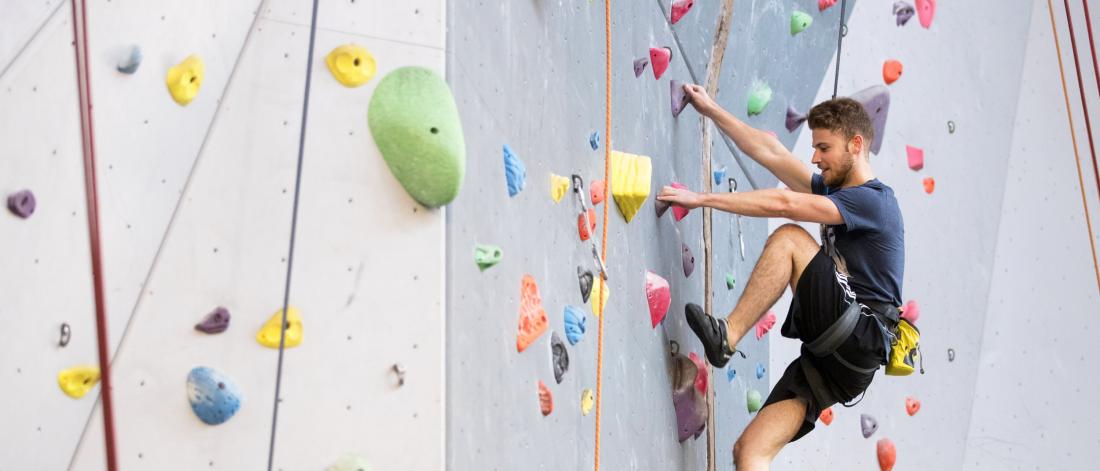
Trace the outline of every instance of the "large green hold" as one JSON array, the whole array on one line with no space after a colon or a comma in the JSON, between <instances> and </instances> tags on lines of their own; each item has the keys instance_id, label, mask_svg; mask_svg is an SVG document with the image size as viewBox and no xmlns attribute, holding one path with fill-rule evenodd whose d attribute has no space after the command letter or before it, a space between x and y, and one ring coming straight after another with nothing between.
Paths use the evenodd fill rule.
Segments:
<instances>
[{"instance_id":1,"label":"large green hold","mask_svg":"<svg viewBox=\"0 0 1100 471\"><path fill-rule=\"evenodd\" d=\"M801 11L794 11L791 17L790 34L793 36L804 31L812 24L813 20L809 14Z\"/></svg>"},{"instance_id":2,"label":"large green hold","mask_svg":"<svg viewBox=\"0 0 1100 471\"><path fill-rule=\"evenodd\" d=\"M374 141L391 171L412 198L427 207L438 207L446 205L456 197L461 187L465 168L465 146L463 133L455 102L448 86L442 78L430 70L418 67L404 67L393 71L384 77L375 90L369 106L368 121Z\"/></svg>"}]
</instances>

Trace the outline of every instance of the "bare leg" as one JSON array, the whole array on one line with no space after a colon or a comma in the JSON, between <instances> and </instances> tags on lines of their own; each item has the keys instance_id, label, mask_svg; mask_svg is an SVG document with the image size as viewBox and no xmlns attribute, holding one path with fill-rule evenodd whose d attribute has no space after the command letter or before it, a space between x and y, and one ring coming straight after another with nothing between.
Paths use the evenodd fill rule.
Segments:
<instances>
[{"instance_id":1,"label":"bare leg","mask_svg":"<svg viewBox=\"0 0 1100 471\"><path fill-rule=\"evenodd\" d=\"M807 405L802 399L795 398L774 403L762 409L734 444L733 452L736 471L767 471L772 461L779 452L796 434L804 421Z\"/></svg>"},{"instance_id":2,"label":"bare leg","mask_svg":"<svg viewBox=\"0 0 1100 471\"><path fill-rule=\"evenodd\" d=\"M734 346L769 308L774 305L788 285L794 290L804 269L821 248L809 233L800 226L793 224L784 224L771 234L737 305L727 317L727 337L730 346Z\"/></svg>"}]
</instances>

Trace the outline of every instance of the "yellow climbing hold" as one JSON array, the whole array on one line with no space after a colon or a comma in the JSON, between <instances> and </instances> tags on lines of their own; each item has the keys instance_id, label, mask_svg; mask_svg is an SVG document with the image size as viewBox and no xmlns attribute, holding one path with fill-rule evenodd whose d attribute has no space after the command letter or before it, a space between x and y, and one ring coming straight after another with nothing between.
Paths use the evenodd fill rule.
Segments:
<instances>
[{"instance_id":1,"label":"yellow climbing hold","mask_svg":"<svg viewBox=\"0 0 1100 471\"><path fill-rule=\"evenodd\" d=\"M61 371L58 375L58 382L62 391L71 398L78 399L82 397L96 385L100 379L100 371L98 367L92 366L78 366Z\"/></svg>"},{"instance_id":2,"label":"yellow climbing hold","mask_svg":"<svg viewBox=\"0 0 1100 471\"><path fill-rule=\"evenodd\" d=\"M592 389L586 389L582 392L581 403L581 407L583 415L587 416L591 410L594 404L594 397Z\"/></svg>"},{"instance_id":3,"label":"yellow climbing hold","mask_svg":"<svg viewBox=\"0 0 1100 471\"><path fill-rule=\"evenodd\" d=\"M611 151L611 160L612 180L611 189L612 195L620 211L628 223L637 213L648 198L650 192L652 168L650 157L615 151Z\"/></svg>"},{"instance_id":4,"label":"yellow climbing hold","mask_svg":"<svg viewBox=\"0 0 1100 471\"><path fill-rule=\"evenodd\" d=\"M376 64L375 59L371 53L361 46L353 44L347 44L334 48L326 57L326 64L336 80L348 87L357 87L368 82L376 74Z\"/></svg>"},{"instance_id":5,"label":"yellow climbing hold","mask_svg":"<svg viewBox=\"0 0 1100 471\"><path fill-rule=\"evenodd\" d=\"M271 348L279 348L280 338L280 324L282 320L282 310L279 310L263 325L257 334L256 339L261 345ZM297 346L302 342L303 336L303 329L301 317L297 309L293 307L289 307L287 314L287 324L284 347L289 348Z\"/></svg>"},{"instance_id":6,"label":"yellow climbing hold","mask_svg":"<svg viewBox=\"0 0 1100 471\"><path fill-rule=\"evenodd\" d=\"M555 203L560 202L560 201L568 191L570 183L569 178L551 173L550 179L551 185L551 196Z\"/></svg>"},{"instance_id":7,"label":"yellow climbing hold","mask_svg":"<svg viewBox=\"0 0 1100 471\"><path fill-rule=\"evenodd\" d=\"M602 297L604 307L606 307L610 291L601 277L597 275L592 287L590 301L593 313L597 316L602 316L602 311L600 304L597 300Z\"/></svg>"},{"instance_id":8,"label":"yellow climbing hold","mask_svg":"<svg viewBox=\"0 0 1100 471\"><path fill-rule=\"evenodd\" d=\"M204 64L201 58L196 55L191 55L175 66L169 69L166 79L166 83L172 97L179 105L185 106L193 100L199 91L204 77Z\"/></svg>"}]
</instances>

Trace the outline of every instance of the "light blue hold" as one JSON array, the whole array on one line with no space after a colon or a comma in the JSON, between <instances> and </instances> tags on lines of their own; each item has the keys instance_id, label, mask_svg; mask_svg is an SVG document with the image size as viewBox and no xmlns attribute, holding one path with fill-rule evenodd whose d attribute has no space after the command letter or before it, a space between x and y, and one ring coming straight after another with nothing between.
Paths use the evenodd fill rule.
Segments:
<instances>
[{"instance_id":1,"label":"light blue hold","mask_svg":"<svg viewBox=\"0 0 1100 471\"><path fill-rule=\"evenodd\" d=\"M196 367L190 371L187 380L187 393L192 409L198 418L208 425L219 425L229 420L240 409L241 395L236 385L226 376L219 372L207 367Z\"/></svg>"},{"instance_id":2,"label":"light blue hold","mask_svg":"<svg viewBox=\"0 0 1100 471\"><path fill-rule=\"evenodd\" d=\"M526 173L526 169L524 164L506 143L503 147L503 158L506 177L509 196L514 197L525 188Z\"/></svg>"},{"instance_id":3,"label":"light blue hold","mask_svg":"<svg viewBox=\"0 0 1100 471\"><path fill-rule=\"evenodd\" d=\"M756 375L757 379L762 379L765 374L765 368L763 364L758 362L757 364L756 371Z\"/></svg>"},{"instance_id":4,"label":"light blue hold","mask_svg":"<svg viewBox=\"0 0 1100 471\"><path fill-rule=\"evenodd\" d=\"M122 73L127 74L131 74L135 73L142 61L143 55L139 46L134 46L131 51L129 56L125 61L121 62L117 65L117 70Z\"/></svg>"},{"instance_id":5,"label":"light blue hold","mask_svg":"<svg viewBox=\"0 0 1100 471\"><path fill-rule=\"evenodd\" d=\"M598 131L593 131L590 136L589 141L590 146L594 150L598 150L600 142L600 135Z\"/></svg>"},{"instance_id":6,"label":"light blue hold","mask_svg":"<svg viewBox=\"0 0 1100 471\"><path fill-rule=\"evenodd\" d=\"M733 382L737 374L735 369L731 366L727 368L727 377L729 382Z\"/></svg>"},{"instance_id":7,"label":"light blue hold","mask_svg":"<svg viewBox=\"0 0 1100 471\"><path fill-rule=\"evenodd\" d=\"M583 337L586 331L586 317L584 311L574 306L566 305L564 312L564 320L566 337L571 345L576 345Z\"/></svg>"},{"instance_id":8,"label":"light blue hold","mask_svg":"<svg viewBox=\"0 0 1100 471\"><path fill-rule=\"evenodd\" d=\"M713 170L714 185L720 186L725 180L727 170L726 166L721 166L723 167Z\"/></svg>"}]
</instances>

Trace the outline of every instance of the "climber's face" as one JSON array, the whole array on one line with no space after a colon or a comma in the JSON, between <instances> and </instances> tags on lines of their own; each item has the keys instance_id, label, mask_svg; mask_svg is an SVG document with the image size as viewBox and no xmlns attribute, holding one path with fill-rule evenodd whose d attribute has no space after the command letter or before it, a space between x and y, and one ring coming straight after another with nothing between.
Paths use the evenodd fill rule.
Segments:
<instances>
[{"instance_id":1,"label":"climber's face","mask_svg":"<svg viewBox=\"0 0 1100 471\"><path fill-rule=\"evenodd\" d=\"M825 185L833 188L842 187L847 180L862 150L863 138L859 134L849 140L841 133L826 129L812 129L812 136L814 152L811 162L820 169Z\"/></svg>"}]
</instances>

